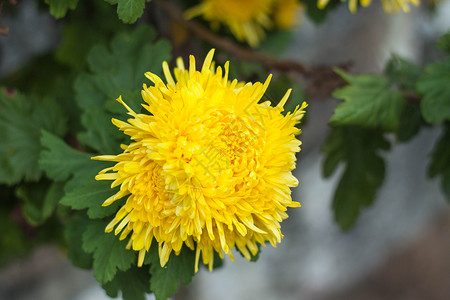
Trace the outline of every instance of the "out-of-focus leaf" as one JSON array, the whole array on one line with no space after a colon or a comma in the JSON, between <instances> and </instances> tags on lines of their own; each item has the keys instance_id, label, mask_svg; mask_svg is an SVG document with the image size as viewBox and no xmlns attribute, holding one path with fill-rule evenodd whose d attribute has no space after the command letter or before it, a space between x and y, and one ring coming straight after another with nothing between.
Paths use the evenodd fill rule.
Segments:
<instances>
[{"instance_id":1,"label":"out-of-focus leaf","mask_svg":"<svg viewBox=\"0 0 450 300\"><path fill-rule=\"evenodd\" d=\"M446 124L444 131L445 130L440 139L436 145L433 151L429 168L428 173L430 177L434 177L441 176L441 184L442 190L448 201L450 202L450 124Z\"/></svg>"},{"instance_id":2,"label":"out-of-focus leaf","mask_svg":"<svg viewBox=\"0 0 450 300\"><path fill-rule=\"evenodd\" d=\"M64 235L68 247L67 252L68 257L72 262L76 266L85 269L90 269L92 266L92 255L84 251L82 247L82 236L86 229L90 221L88 217L83 213L77 214L68 221L64 228Z\"/></svg>"},{"instance_id":3,"label":"out-of-focus leaf","mask_svg":"<svg viewBox=\"0 0 450 300\"><path fill-rule=\"evenodd\" d=\"M31 225L36 226L43 224L53 213L63 195L63 184L59 183L54 183L50 184L45 181L37 183L30 183L21 185L16 191L17 197L24 201L23 212L26 219Z\"/></svg>"},{"instance_id":4,"label":"out-of-focus leaf","mask_svg":"<svg viewBox=\"0 0 450 300\"><path fill-rule=\"evenodd\" d=\"M45 1L50 7L50 14L54 16L57 19L64 17L69 9L73 10L77 7L78 1L79 0L45 0Z\"/></svg>"},{"instance_id":5,"label":"out-of-focus leaf","mask_svg":"<svg viewBox=\"0 0 450 300\"><path fill-rule=\"evenodd\" d=\"M117 12L119 19L126 23L135 23L137 19L141 17L143 13L145 6L145 1L149 2L151 0L104 0L111 4L117 4Z\"/></svg>"},{"instance_id":6,"label":"out-of-focus leaf","mask_svg":"<svg viewBox=\"0 0 450 300\"><path fill-rule=\"evenodd\" d=\"M429 123L434 124L440 124L445 121L450 121L450 57L445 60L433 63L428 65L425 69L425 73L419 80L417 84L417 89L423 96L421 103L421 108L424 119Z\"/></svg>"},{"instance_id":7,"label":"out-of-focus leaf","mask_svg":"<svg viewBox=\"0 0 450 300\"><path fill-rule=\"evenodd\" d=\"M356 127L335 127L329 136L323 147L323 151L326 156L323 166L323 172L325 177L330 177L340 163L345 163L345 169L336 189L333 201L333 208L335 215L335 219L342 229L348 229L354 224L362 208L371 204L374 200L378 189L381 185L383 181L385 173L385 165L384 161L379 154L379 150L387 150L390 145L383 137L380 132Z\"/></svg>"},{"instance_id":8,"label":"out-of-focus leaf","mask_svg":"<svg viewBox=\"0 0 450 300\"><path fill-rule=\"evenodd\" d=\"M122 296L124 300L146 300L145 294L150 292L150 274L148 266L144 266L139 268L136 266L132 266L129 270L125 271L118 271L113 280L109 282L102 285L103 288L110 297L117 297L120 290L122 292Z\"/></svg>"},{"instance_id":9,"label":"out-of-focus leaf","mask_svg":"<svg viewBox=\"0 0 450 300\"><path fill-rule=\"evenodd\" d=\"M411 62L397 55L393 55L391 59L388 62L386 67L385 72L391 82L395 83L403 90L415 91L416 83L419 78L423 73L422 69L417 66Z\"/></svg>"},{"instance_id":10,"label":"out-of-focus leaf","mask_svg":"<svg viewBox=\"0 0 450 300\"><path fill-rule=\"evenodd\" d=\"M401 113L400 118L399 125L396 132L397 139L401 142L405 142L409 140L416 135L419 131L421 127L422 123L422 117L420 107L417 103L406 103Z\"/></svg>"},{"instance_id":11,"label":"out-of-focus leaf","mask_svg":"<svg viewBox=\"0 0 450 300\"><path fill-rule=\"evenodd\" d=\"M448 54L450 54L450 31L449 31L446 33L438 40L437 45L438 47Z\"/></svg>"},{"instance_id":12,"label":"out-of-focus leaf","mask_svg":"<svg viewBox=\"0 0 450 300\"><path fill-rule=\"evenodd\" d=\"M336 70L337 73L347 81L349 85L334 91L333 96L344 101L339 104L330 120L330 124L335 125L357 125L370 128L380 128L387 131L395 131L399 124L399 120L405 101L402 95L398 92L389 89L389 83L385 78L374 75L370 75L352 76L341 70Z\"/></svg>"},{"instance_id":13,"label":"out-of-focus leaf","mask_svg":"<svg viewBox=\"0 0 450 300\"><path fill-rule=\"evenodd\" d=\"M66 131L66 120L58 103L50 99L43 99L35 97L25 96L17 92L10 96L4 88L0 92L0 131L2 134L2 141L0 144L0 183L13 184L17 183L24 179L28 181L37 181L41 175L41 171L38 164L39 153L41 149L40 136L41 129L45 129L57 135L63 135Z\"/></svg>"}]
</instances>

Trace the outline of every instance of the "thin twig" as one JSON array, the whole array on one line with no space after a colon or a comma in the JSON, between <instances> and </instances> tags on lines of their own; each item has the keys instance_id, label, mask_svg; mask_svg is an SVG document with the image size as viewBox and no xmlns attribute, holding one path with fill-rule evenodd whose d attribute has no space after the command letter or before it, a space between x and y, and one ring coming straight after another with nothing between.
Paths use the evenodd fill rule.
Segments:
<instances>
[{"instance_id":1,"label":"thin twig","mask_svg":"<svg viewBox=\"0 0 450 300\"><path fill-rule=\"evenodd\" d=\"M155 2L169 17L183 25L184 27L193 32L202 39L207 41L214 46L245 60L255 61L263 63L268 69L278 70L283 72L292 71L296 72L304 76L308 76L316 70L296 61L288 60L280 60L265 54L254 51L250 49L238 45L229 39L217 35L196 22L191 20L186 20L183 16L182 11L174 4L169 1L159 0L155 0L151 2Z\"/></svg>"}]
</instances>

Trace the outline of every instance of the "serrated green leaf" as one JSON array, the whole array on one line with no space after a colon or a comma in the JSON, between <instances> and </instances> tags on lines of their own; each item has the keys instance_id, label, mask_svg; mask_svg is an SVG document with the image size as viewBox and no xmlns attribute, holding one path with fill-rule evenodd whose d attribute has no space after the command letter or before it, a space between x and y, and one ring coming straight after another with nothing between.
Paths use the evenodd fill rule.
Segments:
<instances>
[{"instance_id":1,"label":"serrated green leaf","mask_svg":"<svg viewBox=\"0 0 450 300\"><path fill-rule=\"evenodd\" d=\"M127 242L124 240L120 241L118 236L115 236L114 233L105 233L106 222L102 221L94 221L92 219L83 235L83 248L87 253L93 253L93 258L94 276L101 284L106 283L112 280L118 270L125 271L129 269L133 264L137 263L136 258L135 251L126 249Z\"/></svg>"},{"instance_id":2,"label":"serrated green leaf","mask_svg":"<svg viewBox=\"0 0 450 300\"><path fill-rule=\"evenodd\" d=\"M428 171L429 176L433 178L434 177L441 176L441 184L442 190L448 201L450 202L450 125L447 124L442 135L440 139L437 143L435 147L431 156L431 160Z\"/></svg>"},{"instance_id":3,"label":"serrated green leaf","mask_svg":"<svg viewBox=\"0 0 450 300\"><path fill-rule=\"evenodd\" d=\"M98 182L94 181L86 182L83 187L76 188L69 192L61 199L60 203L64 205L69 206L73 209L78 210L88 209L87 214L92 219L103 218L111 215L117 211L119 206L124 203L119 199L109 206L103 207L102 203L108 198L118 191L118 187L111 189L110 184L112 183L103 181Z\"/></svg>"},{"instance_id":4,"label":"serrated green leaf","mask_svg":"<svg viewBox=\"0 0 450 300\"><path fill-rule=\"evenodd\" d=\"M66 180L74 173L81 169L83 169L94 163L90 158L91 155L76 150L67 145L65 142L58 137L44 130L42 132L41 142L44 148L40 156L39 163L42 169L45 170L47 176L56 181L62 181Z\"/></svg>"},{"instance_id":5,"label":"serrated green leaf","mask_svg":"<svg viewBox=\"0 0 450 300\"><path fill-rule=\"evenodd\" d=\"M77 7L78 1L79 0L45 0L45 1L50 7L50 14L54 16L57 19L64 17L69 9L73 10Z\"/></svg>"},{"instance_id":6,"label":"serrated green leaf","mask_svg":"<svg viewBox=\"0 0 450 300\"><path fill-rule=\"evenodd\" d=\"M397 129L399 122L399 118L405 101L402 95L398 92L389 89L389 84L385 78L374 75L370 75L352 76L341 70L335 71L350 84L334 91L333 96L344 101L339 104L330 120L330 125L356 125L371 128L379 128L389 131L393 131Z\"/></svg>"},{"instance_id":7,"label":"serrated green leaf","mask_svg":"<svg viewBox=\"0 0 450 300\"><path fill-rule=\"evenodd\" d=\"M79 106L83 110L82 123L87 131L79 135L80 140L90 147L102 153L115 153L120 150L119 145L128 141L127 137L118 133L117 129L111 122L112 118L127 119L125 109L119 107L115 100L122 94L124 100L130 107L139 111L141 107L140 89L145 81L144 72L149 71L157 74L161 74L161 63L165 60L170 60L170 45L164 41L152 42L156 37L155 30L147 26L141 26L132 32L119 34L112 40L110 48L100 45L94 46L88 55L89 74L81 74L75 82L76 100Z\"/></svg>"},{"instance_id":8,"label":"serrated green leaf","mask_svg":"<svg viewBox=\"0 0 450 300\"><path fill-rule=\"evenodd\" d=\"M2 141L0 144L0 183L13 184L17 183L24 179L28 181L37 181L41 175L41 171L38 164L39 153L41 149L40 136L41 129L47 130L59 135L63 135L66 131L66 120L58 104L54 101L50 99L41 99L36 97L24 96L17 92L11 96L7 95L6 89L0 89L0 131L2 134Z\"/></svg>"},{"instance_id":9,"label":"serrated green leaf","mask_svg":"<svg viewBox=\"0 0 450 300\"><path fill-rule=\"evenodd\" d=\"M81 188L94 189L99 186L94 178L99 171L110 165L110 163L91 159L92 155L78 151L70 147L63 141L57 137L43 130L41 140L44 147L39 162L41 167L46 173L48 177L56 181L64 181L71 178L64 188L66 192L74 191L74 193L66 194L64 198L69 197L76 197L77 193L82 193L83 190L75 190ZM89 213L96 216L107 213L109 215L112 208L108 209L102 213L96 212L98 208L93 206L94 211ZM82 207L82 204L75 204L75 206L80 207L75 209L83 209L89 207ZM97 205L101 199L92 203ZM70 203L65 204L70 206ZM110 189L111 193L114 192ZM67 199L63 201L69 201ZM102 201L106 199L105 197Z\"/></svg>"},{"instance_id":10,"label":"serrated green leaf","mask_svg":"<svg viewBox=\"0 0 450 300\"><path fill-rule=\"evenodd\" d=\"M425 69L425 73L419 80L417 84L417 89L423 96L421 103L421 108L423 117L428 123L435 124L440 124L445 121L450 121L450 57L445 60L433 63L428 65Z\"/></svg>"},{"instance_id":11,"label":"serrated green leaf","mask_svg":"<svg viewBox=\"0 0 450 300\"><path fill-rule=\"evenodd\" d=\"M386 66L385 72L391 82L396 83L400 88L404 90L415 91L415 87L418 79L423 73L422 69L417 66L411 62L397 55L393 55L388 62Z\"/></svg>"},{"instance_id":12,"label":"serrated green leaf","mask_svg":"<svg viewBox=\"0 0 450 300\"><path fill-rule=\"evenodd\" d=\"M186 247L182 248L179 255L172 253L166 266L162 268L159 261L159 255L155 246L150 249L151 251L146 256L151 261L150 270L151 274L150 287L154 294L155 294L156 300L165 300L174 295L179 288L181 284L186 285L190 283L195 273L195 252Z\"/></svg>"},{"instance_id":13,"label":"serrated green leaf","mask_svg":"<svg viewBox=\"0 0 450 300\"><path fill-rule=\"evenodd\" d=\"M385 167L384 160L379 156L378 151L389 149L389 144L378 131L364 129L356 127L335 127L329 136L323 147L323 151L326 156L325 162L323 166L323 172L326 177L330 176L341 162L345 163L345 169L343 174L336 189L333 201L333 208L335 215L335 219L342 229L348 229L353 225L357 218L361 208L370 205L374 200L377 191L383 182L385 171Z\"/></svg>"},{"instance_id":14,"label":"serrated green leaf","mask_svg":"<svg viewBox=\"0 0 450 300\"><path fill-rule=\"evenodd\" d=\"M450 31L449 31L446 33L438 40L437 45L439 48L448 54L450 54Z\"/></svg>"},{"instance_id":15,"label":"serrated green leaf","mask_svg":"<svg viewBox=\"0 0 450 300\"><path fill-rule=\"evenodd\" d=\"M119 290L122 292L122 298L125 300L145 300L146 298L145 294L150 292L149 286L150 276L149 270L148 266L144 266L139 268L134 266L128 270L124 272L122 271L118 271L113 280L107 283L102 285L108 296L113 297L117 297Z\"/></svg>"},{"instance_id":16,"label":"serrated green leaf","mask_svg":"<svg viewBox=\"0 0 450 300\"><path fill-rule=\"evenodd\" d=\"M82 247L82 236L85 231L90 220L84 213L77 214L68 221L64 228L64 236L68 247L67 252L68 250L67 256L75 266L85 269L89 269L92 268L92 255L85 252Z\"/></svg>"},{"instance_id":17,"label":"serrated green leaf","mask_svg":"<svg viewBox=\"0 0 450 300\"><path fill-rule=\"evenodd\" d=\"M53 213L59 201L63 195L63 185L60 183L54 183L50 184L46 181L36 183L30 183L24 184L17 188L16 193L17 197L24 201L23 212L26 219L31 225L36 226L43 224Z\"/></svg>"},{"instance_id":18,"label":"serrated green leaf","mask_svg":"<svg viewBox=\"0 0 450 300\"><path fill-rule=\"evenodd\" d=\"M126 23L135 23L137 19L141 17L144 11L145 6L145 2L149 2L151 0L104 0L108 3L113 5L117 4L117 12L119 19Z\"/></svg>"}]
</instances>

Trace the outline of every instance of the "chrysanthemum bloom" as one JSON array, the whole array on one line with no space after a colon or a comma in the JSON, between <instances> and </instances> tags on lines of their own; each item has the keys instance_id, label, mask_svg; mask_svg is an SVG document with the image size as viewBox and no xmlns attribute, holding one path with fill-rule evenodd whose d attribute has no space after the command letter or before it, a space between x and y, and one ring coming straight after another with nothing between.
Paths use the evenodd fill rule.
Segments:
<instances>
[{"instance_id":1,"label":"chrysanthemum bloom","mask_svg":"<svg viewBox=\"0 0 450 300\"><path fill-rule=\"evenodd\" d=\"M421 0L381 0L383 8L386 13L397 13L401 10L406 13L410 11L410 4L414 4L412 5L418 6ZM355 13L357 10L358 4L358 0L347 0L350 12ZM329 0L318 0L317 4L318 8L323 9L329 2ZM371 4L372 0L360 0L359 2L361 6L366 7Z\"/></svg>"},{"instance_id":2,"label":"chrysanthemum bloom","mask_svg":"<svg viewBox=\"0 0 450 300\"><path fill-rule=\"evenodd\" d=\"M274 14L274 20L276 27L283 29L290 29L295 25L299 23L299 14L304 10L304 6L297 0L276 0Z\"/></svg>"},{"instance_id":3,"label":"chrysanthemum bloom","mask_svg":"<svg viewBox=\"0 0 450 300\"><path fill-rule=\"evenodd\" d=\"M159 256L161 267L166 264L173 250L177 256L184 245L196 251L196 271L201 253L204 263L212 267L215 250L222 258L224 253L232 256L231 250L236 246L247 259L258 253L258 244L269 242L274 246L281 241L280 222L288 217L286 213L287 207L296 207L301 205L292 201L290 188L296 186L299 182L290 172L295 168L296 152L300 151L301 142L294 137L301 132L295 126L302 118L306 104L283 116L281 113L290 93L290 89L276 107L271 107L269 101L258 103L267 89L271 76L263 83L240 83L228 80L228 63L214 70L212 60L214 51L210 50L205 60L201 71L197 71L194 57L190 57L189 70L185 69L183 61L179 57L174 80L166 62L162 63L167 85L155 74L145 73L155 86L148 87L144 84L142 94L148 114L135 113L119 98L131 117L127 122L113 119L113 123L133 141L128 145L123 145L124 152L117 155L98 156L94 159L116 162L114 166L103 170L96 176L96 180L114 180L111 187L120 186L120 191L104 202L106 206L123 197L128 197L126 202L106 228L106 233L115 230L122 240L131 234L128 246L139 252L138 265L142 264L154 238L159 246Z\"/></svg>"},{"instance_id":4,"label":"chrysanthemum bloom","mask_svg":"<svg viewBox=\"0 0 450 300\"><path fill-rule=\"evenodd\" d=\"M272 11L275 0L247 0L243 1L239 0L203 0L200 4L187 10L185 14L186 18L193 18L201 15L206 20L210 22L213 29L216 30L223 24L228 27L237 40L242 41L246 41L249 45L253 47L257 46L265 35L264 29L268 29L272 27L272 22L269 16Z\"/></svg>"}]
</instances>

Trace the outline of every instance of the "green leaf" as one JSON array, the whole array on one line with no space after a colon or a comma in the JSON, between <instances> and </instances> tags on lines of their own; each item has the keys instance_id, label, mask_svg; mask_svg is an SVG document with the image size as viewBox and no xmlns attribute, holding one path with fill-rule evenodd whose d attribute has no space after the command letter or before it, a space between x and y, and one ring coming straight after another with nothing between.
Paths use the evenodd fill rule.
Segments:
<instances>
[{"instance_id":1,"label":"green leaf","mask_svg":"<svg viewBox=\"0 0 450 300\"><path fill-rule=\"evenodd\" d=\"M118 187L111 189L111 182L101 181L98 182L94 181L86 182L84 186L76 188L69 192L62 198L60 203L64 205L69 206L73 209L78 210L88 209L87 214L92 219L108 217L116 212L123 201L119 200L108 206L104 207L101 205L104 201L118 191Z\"/></svg>"},{"instance_id":2,"label":"green leaf","mask_svg":"<svg viewBox=\"0 0 450 300\"><path fill-rule=\"evenodd\" d=\"M449 31L446 33L438 40L437 45L439 48L448 54L450 54L450 31Z\"/></svg>"},{"instance_id":3,"label":"green leaf","mask_svg":"<svg viewBox=\"0 0 450 300\"><path fill-rule=\"evenodd\" d=\"M330 120L330 125L357 125L372 128L380 128L388 131L392 131L396 130L399 124L399 118L405 101L402 95L398 91L389 90L389 83L384 77L373 75L352 76L337 68L336 72L350 84L334 91L333 96L344 101L338 105L333 115Z\"/></svg>"},{"instance_id":4,"label":"green leaf","mask_svg":"<svg viewBox=\"0 0 450 300\"><path fill-rule=\"evenodd\" d=\"M122 291L122 296L124 300L145 300L146 298L145 294L150 292L149 286L150 276L148 266L144 266L139 268L137 266L133 266L128 270L124 272L122 271L118 271L113 280L109 282L102 285L108 296L113 297L117 297L119 290Z\"/></svg>"},{"instance_id":5,"label":"green leaf","mask_svg":"<svg viewBox=\"0 0 450 300\"><path fill-rule=\"evenodd\" d=\"M40 136L41 129L47 130L59 135L63 135L66 131L66 120L58 104L54 101L50 99L42 99L35 97L27 97L17 92L9 96L5 89L0 89L0 131L2 134L2 141L0 144L0 183L13 184L17 183L24 179L28 181L37 181L41 175L41 171L38 164L39 153L41 149Z\"/></svg>"},{"instance_id":6,"label":"green leaf","mask_svg":"<svg viewBox=\"0 0 450 300\"><path fill-rule=\"evenodd\" d=\"M93 253L93 257L94 277L101 283L105 283L112 280L118 270L125 271L129 269L133 264L137 263L136 258L135 251L126 249L127 242L124 240L120 241L118 236L116 236L112 233L105 233L106 222L102 221L94 221L92 219L83 235L83 248L87 253Z\"/></svg>"},{"instance_id":7,"label":"green leaf","mask_svg":"<svg viewBox=\"0 0 450 300\"><path fill-rule=\"evenodd\" d=\"M386 67L385 72L391 82L396 83L401 89L411 91L415 91L416 83L419 77L423 75L423 70L409 61L397 55L393 55L391 59L388 62Z\"/></svg>"},{"instance_id":8,"label":"green leaf","mask_svg":"<svg viewBox=\"0 0 450 300\"><path fill-rule=\"evenodd\" d=\"M65 192L70 192L78 188L83 188L87 187L93 189L99 187L98 182L94 179L99 171L109 166L110 163L91 159L92 155L78 151L70 147L63 141L57 137L43 130L41 140L44 147L39 160L40 166L46 173L48 177L56 181L64 181L71 178L65 187ZM68 196L73 197L74 193L66 194L64 198ZM99 200L93 204L98 204ZM82 192L76 191L75 194ZM107 213L108 209L103 213ZM114 191L110 189L111 193ZM84 207L78 209L88 208Z\"/></svg>"},{"instance_id":9,"label":"green leaf","mask_svg":"<svg viewBox=\"0 0 450 300\"><path fill-rule=\"evenodd\" d=\"M68 221L64 228L64 234L65 238L68 248L68 257L75 266L85 269L89 269L92 268L92 255L85 252L82 247L82 236L85 231L90 220L84 213L77 214Z\"/></svg>"},{"instance_id":10,"label":"green leaf","mask_svg":"<svg viewBox=\"0 0 450 300\"><path fill-rule=\"evenodd\" d=\"M441 184L442 190L448 201L450 202L450 124L446 124L444 131L440 139L436 145L432 153L430 165L428 171L429 176L433 178L434 177L441 176Z\"/></svg>"},{"instance_id":11,"label":"green leaf","mask_svg":"<svg viewBox=\"0 0 450 300\"><path fill-rule=\"evenodd\" d=\"M30 183L22 185L16 189L16 193L17 197L24 201L23 212L26 219L31 225L36 226L43 224L53 213L59 201L63 195L63 185L60 183L53 183L50 185L45 181L37 183Z\"/></svg>"},{"instance_id":12,"label":"green leaf","mask_svg":"<svg viewBox=\"0 0 450 300\"><path fill-rule=\"evenodd\" d=\"M385 165L384 160L377 154L381 150L385 150L389 149L389 143L385 140L380 132L356 127L335 127L329 136L323 147L323 151L326 156L323 166L323 172L325 177L329 177L336 169L340 162L345 162L345 169L343 174L336 189L332 205L335 215L336 221L342 229L348 229L353 225L357 218L362 207L370 205L374 200L377 190L381 185L383 181L385 173Z\"/></svg>"},{"instance_id":13,"label":"green leaf","mask_svg":"<svg viewBox=\"0 0 450 300\"><path fill-rule=\"evenodd\" d=\"M145 4L146 0L105 0L107 2L111 4L118 4L117 8L117 12L119 19L126 23L135 23L137 19L141 17L145 8Z\"/></svg>"},{"instance_id":14,"label":"green leaf","mask_svg":"<svg viewBox=\"0 0 450 300\"><path fill-rule=\"evenodd\" d=\"M79 135L79 139L85 144L102 153L115 153L121 150L119 144L130 140L118 130L111 122L112 118L127 119L126 110L115 101L121 94L126 103L132 108L139 112L141 107L142 99L140 95L142 84L145 80L144 73L150 71L157 74L161 73L161 63L165 60L170 60L170 45L164 41L152 42L156 37L155 30L147 26L141 26L132 32L119 34L112 40L110 49L102 45L94 46L88 55L88 62L90 73L81 74L75 82L76 100L79 106L83 110L82 123L87 131Z\"/></svg>"},{"instance_id":15,"label":"green leaf","mask_svg":"<svg viewBox=\"0 0 450 300\"><path fill-rule=\"evenodd\" d=\"M419 104L417 103L409 103L408 101L405 105L400 116L399 126L396 132L397 140L401 142L405 142L410 140L413 137L419 132L422 125L422 117Z\"/></svg>"},{"instance_id":16,"label":"green leaf","mask_svg":"<svg viewBox=\"0 0 450 300\"><path fill-rule=\"evenodd\" d=\"M420 79L417 84L417 89L423 96L421 103L421 108L424 119L429 123L434 124L441 124L442 122L450 120L450 57L445 60L433 63L428 65L425 69L425 74Z\"/></svg>"},{"instance_id":17,"label":"green leaf","mask_svg":"<svg viewBox=\"0 0 450 300\"><path fill-rule=\"evenodd\" d=\"M179 255L172 253L166 266L162 268L160 265L157 247L153 246L147 255L151 262L150 269L151 272L150 287L154 294L155 294L156 300L165 300L174 295L179 288L181 284L186 285L190 283L195 273L195 252L186 247L182 248Z\"/></svg>"},{"instance_id":18,"label":"green leaf","mask_svg":"<svg viewBox=\"0 0 450 300\"><path fill-rule=\"evenodd\" d=\"M56 181L63 181L68 179L69 177L80 169L84 169L95 162L90 159L91 155L76 150L67 145L65 142L58 137L44 130L43 129L42 134L41 142L44 148L40 156L39 163L42 169L45 170L47 176Z\"/></svg>"},{"instance_id":19,"label":"green leaf","mask_svg":"<svg viewBox=\"0 0 450 300\"><path fill-rule=\"evenodd\" d=\"M57 19L64 17L69 9L73 10L77 7L78 1L79 0L45 0L45 1L50 7L50 14L54 16Z\"/></svg>"}]
</instances>

